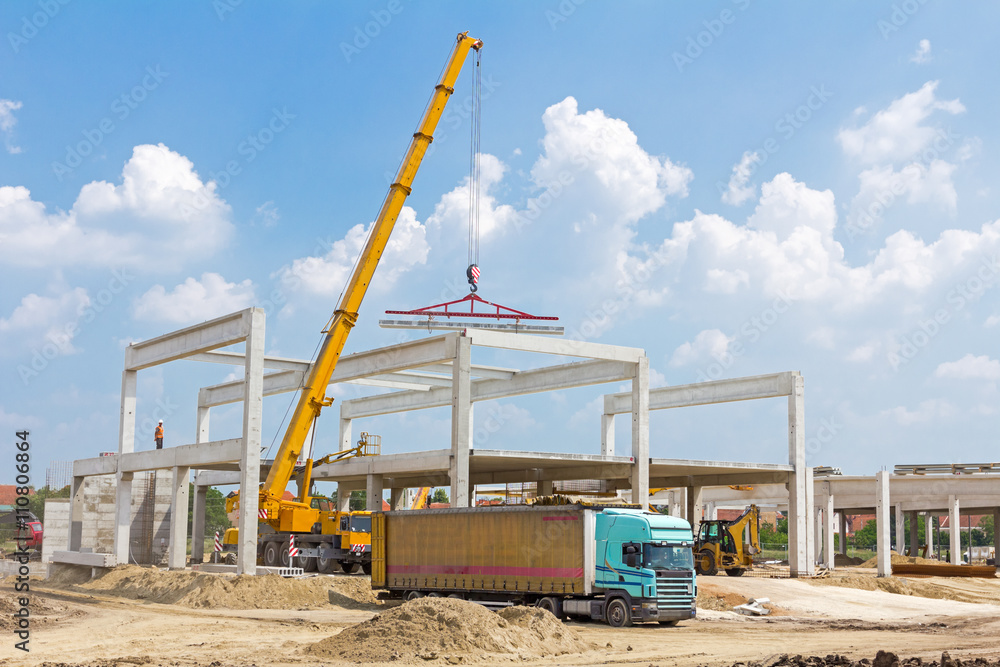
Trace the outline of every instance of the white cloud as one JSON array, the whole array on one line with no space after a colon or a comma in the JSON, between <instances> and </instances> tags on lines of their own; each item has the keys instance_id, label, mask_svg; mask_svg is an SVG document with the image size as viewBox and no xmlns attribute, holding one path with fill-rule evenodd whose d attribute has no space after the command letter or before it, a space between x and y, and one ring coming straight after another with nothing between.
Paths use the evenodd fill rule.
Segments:
<instances>
[{"instance_id":1,"label":"white cloud","mask_svg":"<svg viewBox=\"0 0 1000 667\"><path fill-rule=\"evenodd\" d=\"M721 359L726 356L729 344L734 340L718 329L700 331L692 341L686 342L676 348L671 357L670 365L677 367L710 359Z\"/></svg>"},{"instance_id":2,"label":"white cloud","mask_svg":"<svg viewBox=\"0 0 1000 667\"><path fill-rule=\"evenodd\" d=\"M17 146L13 143L13 129L17 121L13 112L22 108L22 102L5 99L0 99L0 132L3 132L5 145L7 152L11 154L17 154L21 152L21 148Z\"/></svg>"},{"instance_id":3,"label":"white cloud","mask_svg":"<svg viewBox=\"0 0 1000 667\"><path fill-rule=\"evenodd\" d=\"M652 388L669 386L666 376L662 373L651 367L649 373L649 379L650 387Z\"/></svg>"},{"instance_id":4,"label":"white cloud","mask_svg":"<svg viewBox=\"0 0 1000 667\"><path fill-rule=\"evenodd\" d=\"M324 296L339 295L346 285L355 262L359 256L371 229L371 224L366 228L358 223L348 231L344 238L329 244L329 249L324 255L300 258L293 261L291 265L283 267L273 275L280 277L282 284L291 289ZM392 285L406 272L416 266L426 264L430 247L426 239L426 227L417 220L415 210L404 205L398 217L384 253L381 258L375 281L384 287Z\"/></svg>"},{"instance_id":5,"label":"white cloud","mask_svg":"<svg viewBox=\"0 0 1000 667\"><path fill-rule=\"evenodd\" d=\"M929 62L932 60L931 51L931 45L929 39L922 39L919 43L916 52L911 57L909 61L918 64L924 64Z\"/></svg>"},{"instance_id":6,"label":"white cloud","mask_svg":"<svg viewBox=\"0 0 1000 667\"><path fill-rule=\"evenodd\" d=\"M986 319L984 323L984 327L989 328L996 326L1000 323L1000 315L991 315Z\"/></svg>"},{"instance_id":7,"label":"white cloud","mask_svg":"<svg viewBox=\"0 0 1000 667\"><path fill-rule=\"evenodd\" d=\"M928 166L917 162L910 163L897 172L890 165L878 166L862 171L859 176L860 190L852 202L850 216L852 225L857 229L869 228L881 221L887 208L891 207L899 198L905 197L908 204L936 204L952 215L957 212L957 193L951 177L957 166L940 159L933 159Z\"/></svg>"},{"instance_id":8,"label":"white cloud","mask_svg":"<svg viewBox=\"0 0 1000 667\"><path fill-rule=\"evenodd\" d=\"M156 285L136 300L133 306L133 312L136 319L154 322L165 322L181 324L201 322L252 306L255 302L254 286L249 279L238 283L229 283L218 273L204 273L199 281L191 276L168 292L162 285Z\"/></svg>"},{"instance_id":9,"label":"white cloud","mask_svg":"<svg viewBox=\"0 0 1000 667\"><path fill-rule=\"evenodd\" d=\"M256 208L254 219L254 224L266 227L273 227L278 223L280 216L277 207L273 201L267 201Z\"/></svg>"},{"instance_id":10,"label":"white cloud","mask_svg":"<svg viewBox=\"0 0 1000 667\"><path fill-rule=\"evenodd\" d=\"M956 361L940 363L935 372L935 376L941 378L965 380L973 379L980 379L993 381L1000 380L1000 361L992 359L987 355L975 356L970 353Z\"/></svg>"},{"instance_id":11,"label":"white cloud","mask_svg":"<svg viewBox=\"0 0 1000 667\"><path fill-rule=\"evenodd\" d=\"M78 265L101 266L139 266L148 271L176 268L189 260L209 256L230 238L233 228L229 220L230 208L217 194L215 182L202 183L189 160L161 144L136 146L132 156L124 165L121 185L97 181L84 185L70 211L47 212L44 204L34 201L26 188L19 186L0 186L0 260L14 265L41 267Z\"/></svg>"},{"instance_id":12,"label":"white cloud","mask_svg":"<svg viewBox=\"0 0 1000 667\"><path fill-rule=\"evenodd\" d=\"M886 410L881 411L881 416L890 416L901 426L910 426L914 424L925 423L933 420L950 418L958 413L955 407L945 399L929 399L921 402L917 410L911 411L904 406L899 406Z\"/></svg>"},{"instance_id":13,"label":"white cloud","mask_svg":"<svg viewBox=\"0 0 1000 667\"><path fill-rule=\"evenodd\" d=\"M78 323L91 302L86 289L78 287L70 289L55 289L55 296L42 296L32 293L25 296L8 318L0 318L0 337L4 342L3 347L9 349L19 348L22 344L38 349L54 350L56 354L72 354L77 351L73 344L73 340L78 333Z\"/></svg>"},{"instance_id":14,"label":"white cloud","mask_svg":"<svg viewBox=\"0 0 1000 667\"><path fill-rule=\"evenodd\" d=\"M755 169L753 165L760 162L760 155L756 152L749 152L744 153L739 163L733 167L727 190L721 196L722 202L738 206L755 197L756 191L755 185L749 184L749 180Z\"/></svg>"},{"instance_id":15,"label":"white cloud","mask_svg":"<svg viewBox=\"0 0 1000 667\"><path fill-rule=\"evenodd\" d=\"M517 218L517 211L510 205L498 205L492 192L502 180L507 170L507 166L502 161L490 154L480 154L480 179L479 232L481 241L487 241L495 235L508 231ZM432 215L427 218L427 226L437 229L443 229L452 234L457 234L467 239L470 207L469 177L466 177L463 183L441 197Z\"/></svg>"},{"instance_id":16,"label":"white cloud","mask_svg":"<svg viewBox=\"0 0 1000 667\"><path fill-rule=\"evenodd\" d=\"M939 100L934 93L939 82L931 80L917 91L895 100L885 109L878 112L860 128L840 130L838 139L845 154L870 164L880 164L909 160L933 142L938 130L923 123L933 112L939 110L952 114L964 113L965 108L959 100Z\"/></svg>"}]
</instances>

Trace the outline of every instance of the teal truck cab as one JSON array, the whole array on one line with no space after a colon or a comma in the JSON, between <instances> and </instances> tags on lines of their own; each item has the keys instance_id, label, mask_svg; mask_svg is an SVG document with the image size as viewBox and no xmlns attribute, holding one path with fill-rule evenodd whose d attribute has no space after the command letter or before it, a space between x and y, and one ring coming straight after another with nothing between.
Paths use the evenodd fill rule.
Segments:
<instances>
[{"instance_id":1,"label":"teal truck cab","mask_svg":"<svg viewBox=\"0 0 1000 667\"><path fill-rule=\"evenodd\" d=\"M695 600L697 592L692 551L694 541L690 526L685 520L636 509L607 508L593 514L595 551L592 594L605 599L563 601L563 612L569 615L584 615L603 620L615 627L630 625L634 622L658 622L674 626L681 620L694 618L696 614Z\"/></svg>"}]
</instances>

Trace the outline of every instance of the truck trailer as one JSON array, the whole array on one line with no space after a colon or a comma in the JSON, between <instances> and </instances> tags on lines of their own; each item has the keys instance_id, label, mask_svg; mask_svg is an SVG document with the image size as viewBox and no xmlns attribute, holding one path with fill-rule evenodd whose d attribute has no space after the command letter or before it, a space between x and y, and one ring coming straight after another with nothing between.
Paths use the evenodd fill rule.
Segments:
<instances>
[{"instance_id":1,"label":"truck trailer","mask_svg":"<svg viewBox=\"0 0 1000 667\"><path fill-rule=\"evenodd\" d=\"M534 505L379 512L372 515L372 585L382 599L415 599L421 597L456 597L493 606L524 604L542 607L558 617L573 616L602 620L617 628L637 622L657 622L671 626L695 616L696 582L692 549L694 540L689 523L681 519L625 506L596 506L580 504Z\"/></svg>"}]
</instances>

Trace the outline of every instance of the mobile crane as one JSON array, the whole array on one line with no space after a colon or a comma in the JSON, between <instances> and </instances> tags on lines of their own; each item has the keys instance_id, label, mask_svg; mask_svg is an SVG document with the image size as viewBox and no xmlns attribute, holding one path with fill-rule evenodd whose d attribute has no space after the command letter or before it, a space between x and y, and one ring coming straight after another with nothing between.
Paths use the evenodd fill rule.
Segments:
<instances>
[{"instance_id":1,"label":"mobile crane","mask_svg":"<svg viewBox=\"0 0 1000 667\"><path fill-rule=\"evenodd\" d=\"M331 571L338 562L347 571L345 550L334 539L341 536L343 520L347 517L350 533L370 532L370 516L357 515L358 530L354 529L355 518L314 507L309 491L313 461L307 459L297 498L293 500L282 500L286 487L296 473L296 463L312 426L324 407L330 406L334 400L326 396L326 391L350 332L356 322L359 309L421 162L426 152L470 50L479 51L484 43L460 32L444 70L379 212L337 307L323 331L325 338L300 393L298 401L266 479L259 489L259 521L258 559L271 566L289 564L289 537L294 535L299 554L296 563L309 570ZM367 557L351 543L352 555L360 558L363 569L370 572L370 537L367 548ZM239 507L239 494L232 494L227 500L227 512ZM227 542L238 543L238 535L227 535ZM351 570L356 566L348 560Z\"/></svg>"}]
</instances>

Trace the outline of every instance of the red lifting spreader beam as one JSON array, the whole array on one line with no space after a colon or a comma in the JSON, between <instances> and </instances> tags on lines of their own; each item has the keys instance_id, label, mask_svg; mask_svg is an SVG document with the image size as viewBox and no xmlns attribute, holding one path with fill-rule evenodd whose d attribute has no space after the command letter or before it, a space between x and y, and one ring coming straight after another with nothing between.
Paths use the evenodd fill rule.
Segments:
<instances>
[{"instance_id":1,"label":"red lifting spreader beam","mask_svg":"<svg viewBox=\"0 0 1000 667\"><path fill-rule=\"evenodd\" d=\"M534 320L557 321L559 317L543 316L537 316L486 301L474 294L469 294L464 298L409 311L387 310L385 314L393 314L435 317L471 317L518 320ZM465 303L469 302L469 312L449 310L449 306ZM496 312L474 312L475 304L478 302L489 308L494 308ZM442 307L444 310L435 310Z\"/></svg>"}]
</instances>

